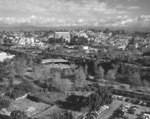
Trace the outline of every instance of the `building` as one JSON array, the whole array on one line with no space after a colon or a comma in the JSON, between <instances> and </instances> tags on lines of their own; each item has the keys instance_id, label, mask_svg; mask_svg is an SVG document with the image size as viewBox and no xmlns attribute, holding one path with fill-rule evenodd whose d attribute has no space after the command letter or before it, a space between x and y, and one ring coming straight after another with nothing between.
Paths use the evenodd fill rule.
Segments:
<instances>
[{"instance_id":1,"label":"building","mask_svg":"<svg viewBox=\"0 0 150 119\"><path fill-rule=\"evenodd\" d=\"M57 64L62 63L68 63L68 61L63 59L43 59L42 62L42 64L46 64L55 63L59 63Z\"/></svg>"},{"instance_id":2,"label":"building","mask_svg":"<svg viewBox=\"0 0 150 119\"><path fill-rule=\"evenodd\" d=\"M5 52L0 52L0 62L2 62L7 59L11 59L15 57L15 55L8 54Z\"/></svg>"},{"instance_id":3,"label":"building","mask_svg":"<svg viewBox=\"0 0 150 119\"><path fill-rule=\"evenodd\" d=\"M70 32L55 32L55 39L58 39L63 38L66 42L70 42Z\"/></svg>"}]
</instances>

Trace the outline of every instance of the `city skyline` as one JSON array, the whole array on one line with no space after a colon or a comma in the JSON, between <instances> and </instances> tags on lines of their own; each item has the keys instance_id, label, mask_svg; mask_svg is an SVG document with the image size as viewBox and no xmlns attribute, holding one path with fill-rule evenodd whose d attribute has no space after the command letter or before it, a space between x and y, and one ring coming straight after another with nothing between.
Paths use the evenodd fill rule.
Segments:
<instances>
[{"instance_id":1,"label":"city skyline","mask_svg":"<svg viewBox=\"0 0 150 119\"><path fill-rule=\"evenodd\" d=\"M66 27L75 26L75 27L82 26L106 27L123 28L130 28L149 29L150 27L150 10L149 6L150 2L149 0L43 0L0 0L0 24L1 26L10 25L32 25L36 26L57 27L62 26Z\"/></svg>"}]
</instances>

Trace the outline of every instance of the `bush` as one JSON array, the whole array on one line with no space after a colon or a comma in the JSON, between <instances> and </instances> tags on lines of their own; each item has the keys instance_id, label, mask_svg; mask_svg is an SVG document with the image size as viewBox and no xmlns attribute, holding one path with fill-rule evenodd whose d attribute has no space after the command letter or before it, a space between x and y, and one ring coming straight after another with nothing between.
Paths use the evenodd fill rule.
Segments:
<instances>
[{"instance_id":1,"label":"bush","mask_svg":"<svg viewBox=\"0 0 150 119\"><path fill-rule=\"evenodd\" d=\"M27 93L33 92L34 90L33 86L30 82L26 81L23 81L21 84L14 86L13 90L11 90L13 91L8 94L6 94L12 98L14 98L14 99L24 95Z\"/></svg>"},{"instance_id":2,"label":"bush","mask_svg":"<svg viewBox=\"0 0 150 119\"><path fill-rule=\"evenodd\" d=\"M11 119L28 119L26 114L22 111L18 110L16 110L12 112L11 112L10 116L11 114Z\"/></svg>"},{"instance_id":3,"label":"bush","mask_svg":"<svg viewBox=\"0 0 150 119\"><path fill-rule=\"evenodd\" d=\"M10 101L9 100L1 99L0 100L0 109L4 108L8 108L10 104Z\"/></svg>"},{"instance_id":4,"label":"bush","mask_svg":"<svg viewBox=\"0 0 150 119\"><path fill-rule=\"evenodd\" d=\"M51 114L52 119L75 119L72 113L73 112L64 111L62 112L53 113L52 116Z\"/></svg>"}]
</instances>

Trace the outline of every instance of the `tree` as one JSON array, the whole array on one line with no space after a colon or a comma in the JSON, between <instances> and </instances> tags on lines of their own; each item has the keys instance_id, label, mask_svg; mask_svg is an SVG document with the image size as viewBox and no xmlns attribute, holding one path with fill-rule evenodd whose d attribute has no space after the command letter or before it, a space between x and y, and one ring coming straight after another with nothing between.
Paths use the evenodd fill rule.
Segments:
<instances>
[{"instance_id":1,"label":"tree","mask_svg":"<svg viewBox=\"0 0 150 119\"><path fill-rule=\"evenodd\" d=\"M79 69L75 70L75 85L77 86L82 85L86 85L86 76L82 67L79 67Z\"/></svg>"},{"instance_id":2,"label":"tree","mask_svg":"<svg viewBox=\"0 0 150 119\"><path fill-rule=\"evenodd\" d=\"M143 88L144 92L147 92L148 90L149 85L150 87L150 82L145 79L144 81L143 79Z\"/></svg>"},{"instance_id":3,"label":"tree","mask_svg":"<svg viewBox=\"0 0 150 119\"><path fill-rule=\"evenodd\" d=\"M63 119L75 119L72 113L73 112L65 111L64 112L62 118Z\"/></svg>"},{"instance_id":4,"label":"tree","mask_svg":"<svg viewBox=\"0 0 150 119\"><path fill-rule=\"evenodd\" d=\"M104 68L103 70L102 66L99 66L96 71L96 74L98 78L103 79L104 77Z\"/></svg>"},{"instance_id":5,"label":"tree","mask_svg":"<svg viewBox=\"0 0 150 119\"><path fill-rule=\"evenodd\" d=\"M60 91L64 92L65 93L66 93L71 89L72 85L71 81L68 79L61 79L63 80L61 84L60 82L60 88L59 86Z\"/></svg>"},{"instance_id":6,"label":"tree","mask_svg":"<svg viewBox=\"0 0 150 119\"><path fill-rule=\"evenodd\" d=\"M23 75L25 73L25 69L27 66L27 60L23 57L16 56L13 62L13 67L12 67L15 71L16 74Z\"/></svg>"},{"instance_id":7,"label":"tree","mask_svg":"<svg viewBox=\"0 0 150 119\"><path fill-rule=\"evenodd\" d=\"M10 104L10 101L9 100L1 99L0 100L0 109L4 108L8 108Z\"/></svg>"},{"instance_id":8,"label":"tree","mask_svg":"<svg viewBox=\"0 0 150 119\"><path fill-rule=\"evenodd\" d=\"M108 70L108 71L106 75L106 79L109 80L115 80L116 79L115 74L116 76L116 71L112 69Z\"/></svg>"},{"instance_id":9,"label":"tree","mask_svg":"<svg viewBox=\"0 0 150 119\"><path fill-rule=\"evenodd\" d=\"M14 86L11 92L6 95L10 96L11 98L15 98L14 99L24 95L27 93L34 92L35 91L33 86L31 82L24 80L23 81L23 82L19 84Z\"/></svg>"},{"instance_id":10,"label":"tree","mask_svg":"<svg viewBox=\"0 0 150 119\"><path fill-rule=\"evenodd\" d=\"M40 68L42 67L36 66L33 68L32 78L35 80L47 80L52 77L52 73L50 72L50 68L48 67Z\"/></svg>"},{"instance_id":11,"label":"tree","mask_svg":"<svg viewBox=\"0 0 150 119\"><path fill-rule=\"evenodd\" d=\"M66 110L64 111L59 111L55 112L50 115L52 119L75 119L72 113L73 112L70 112Z\"/></svg>"},{"instance_id":12,"label":"tree","mask_svg":"<svg viewBox=\"0 0 150 119\"><path fill-rule=\"evenodd\" d=\"M85 72L86 77L88 74L88 65L86 63L84 68Z\"/></svg>"},{"instance_id":13,"label":"tree","mask_svg":"<svg viewBox=\"0 0 150 119\"><path fill-rule=\"evenodd\" d=\"M131 86L132 87L133 86L134 87L141 86L142 85L141 78L139 72L135 72L132 74L130 74L128 79L129 83Z\"/></svg>"},{"instance_id":14,"label":"tree","mask_svg":"<svg viewBox=\"0 0 150 119\"><path fill-rule=\"evenodd\" d=\"M101 105L102 99L98 94L94 93L90 95L89 98L89 112L93 111L94 110L98 110L98 109Z\"/></svg>"},{"instance_id":15,"label":"tree","mask_svg":"<svg viewBox=\"0 0 150 119\"><path fill-rule=\"evenodd\" d=\"M10 116L11 118L12 119L27 119L27 115L22 111L18 110L14 110L16 111L11 112Z\"/></svg>"},{"instance_id":16,"label":"tree","mask_svg":"<svg viewBox=\"0 0 150 119\"><path fill-rule=\"evenodd\" d=\"M98 110L100 106L107 104L110 104L112 101L112 95L111 90L104 87L98 87L98 88L94 93L89 96L89 111Z\"/></svg>"},{"instance_id":17,"label":"tree","mask_svg":"<svg viewBox=\"0 0 150 119\"><path fill-rule=\"evenodd\" d=\"M52 80L52 84L54 84L59 91L66 93L70 90L72 84L70 80L68 79L62 79L60 75L60 73L56 72L54 78Z\"/></svg>"}]
</instances>

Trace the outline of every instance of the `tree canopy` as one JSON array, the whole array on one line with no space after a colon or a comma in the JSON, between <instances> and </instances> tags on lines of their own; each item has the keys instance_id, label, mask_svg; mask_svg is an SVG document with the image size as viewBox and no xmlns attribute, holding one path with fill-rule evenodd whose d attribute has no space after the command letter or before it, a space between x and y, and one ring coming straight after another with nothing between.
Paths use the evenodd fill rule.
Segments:
<instances>
[{"instance_id":1,"label":"tree canopy","mask_svg":"<svg viewBox=\"0 0 150 119\"><path fill-rule=\"evenodd\" d=\"M110 104L112 101L112 95L111 90L108 89L104 87L99 87L94 93L89 96L89 110L92 110L90 111L94 110L98 110L100 107L101 106L106 104Z\"/></svg>"}]
</instances>

